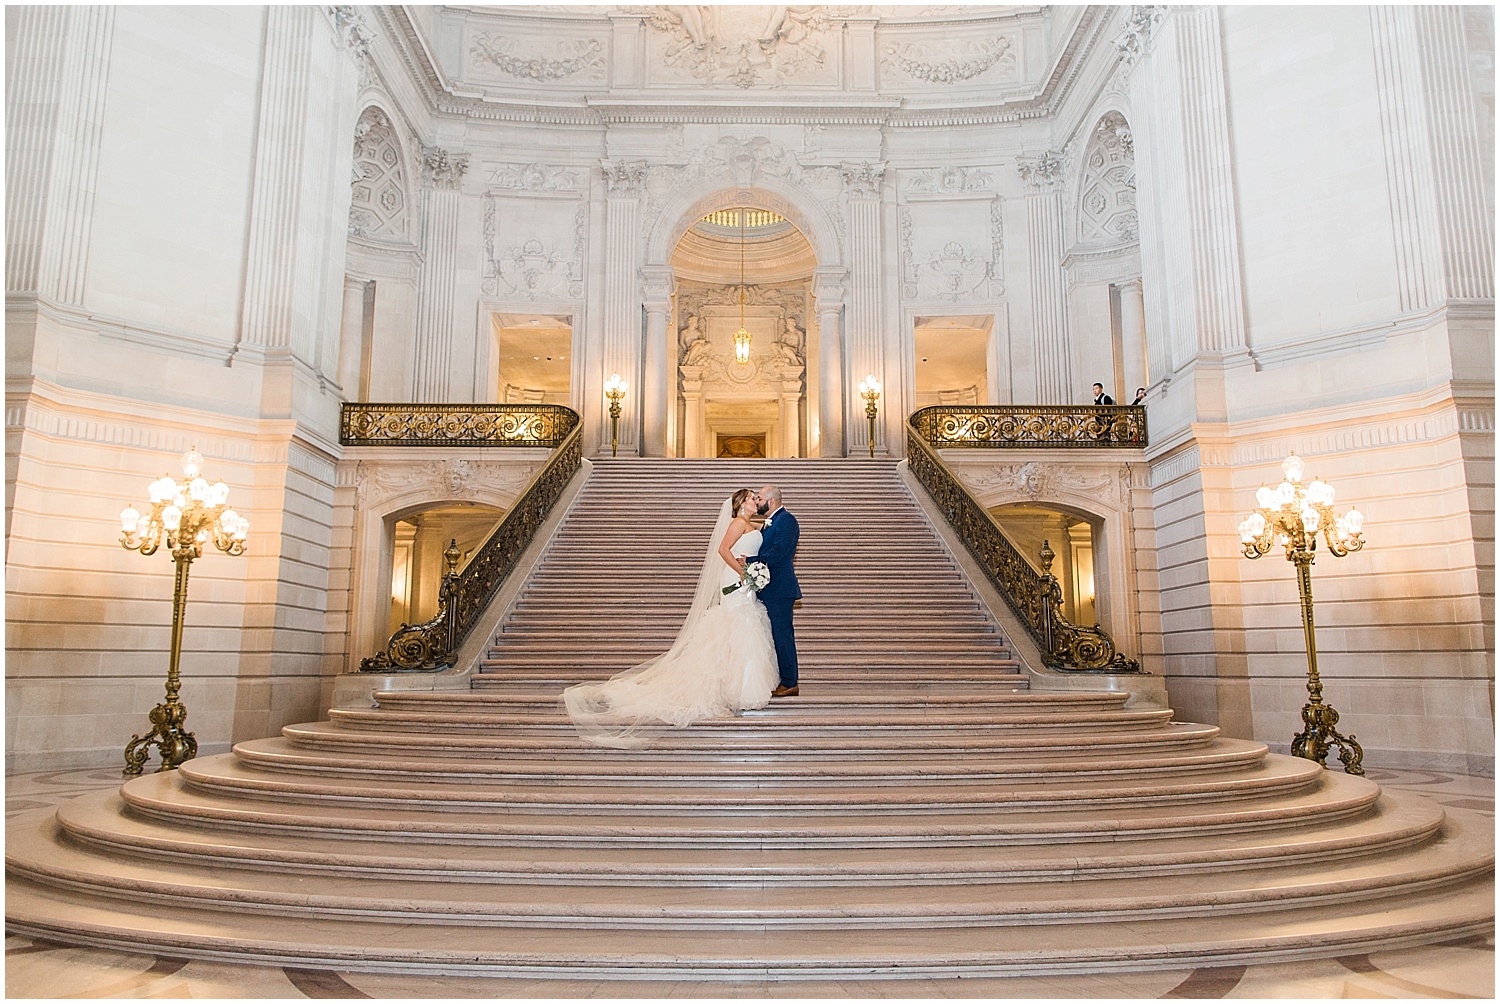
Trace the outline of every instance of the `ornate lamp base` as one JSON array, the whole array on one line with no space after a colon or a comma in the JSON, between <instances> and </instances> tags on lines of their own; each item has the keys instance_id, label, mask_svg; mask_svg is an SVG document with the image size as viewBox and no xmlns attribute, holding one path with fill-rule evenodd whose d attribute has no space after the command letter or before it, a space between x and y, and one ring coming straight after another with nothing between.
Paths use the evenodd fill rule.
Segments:
<instances>
[{"instance_id":1,"label":"ornate lamp base","mask_svg":"<svg viewBox=\"0 0 1500 1004\"><path fill-rule=\"evenodd\" d=\"M152 744L158 748L162 763L157 772L176 769L181 763L196 756L197 744L194 735L183 728L187 714L185 706L173 699L156 705L148 715L154 729L145 736L135 735L125 748L125 776L140 776Z\"/></svg>"},{"instance_id":2,"label":"ornate lamp base","mask_svg":"<svg viewBox=\"0 0 1500 1004\"><path fill-rule=\"evenodd\" d=\"M1352 735L1347 737L1338 732L1335 727L1339 719L1338 712L1334 708L1319 701L1309 701L1301 711L1305 729L1295 736L1291 745L1291 755L1312 760L1326 767L1325 760L1330 748L1337 747L1339 760L1343 763L1346 774L1364 775L1362 764L1363 750Z\"/></svg>"}]
</instances>

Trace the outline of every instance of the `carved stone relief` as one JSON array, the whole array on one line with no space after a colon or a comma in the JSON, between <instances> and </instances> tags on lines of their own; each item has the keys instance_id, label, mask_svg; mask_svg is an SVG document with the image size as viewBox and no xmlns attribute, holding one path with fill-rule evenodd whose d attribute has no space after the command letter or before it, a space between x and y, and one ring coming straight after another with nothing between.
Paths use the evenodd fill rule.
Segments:
<instances>
[{"instance_id":1,"label":"carved stone relief","mask_svg":"<svg viewBox=\"0 0 1500 1004\"><path fill-rule=\"evenodd\" d=\"M954 465L955 473L969 486L986 494L986 504L1009 500L1056 501L1066 495L1104 499L1119 497L1119 478L1122 467L1036 461L1027 461L1019 464L978 466L966 464ZM994 492L999 493L992 502L988 497Z\"/></svg>"},{"instance_id":2,"label":"carved stone relief","mask_svg":"<svg viewBox=\"0 0 1500 1004\"><path fill-rule=\"evenodd\" d=\"M583 82L596 83L605 80L606 63L603 43L597 39L563 40L550 43L550 56L523 51L523 43L516 39L492 32L480 32L473 37L469 53L471 65L480 69L496 68L508 77L539 83L551 83L577 76Z\"/></svg>"},{"instance_id":3,"label":"carved stone relief","mask_svg":"<svg viewBox=\"0 0 1500 1004\"><path fill-rule=\"evenodd\" d=\"M848 15L853 8L808 5L788 6L658 5L644 8L651 28L658 34L650 53L666 73L687 78L709 86L733 86L744 90L759 85L778 87L794 81L800 83L832 81L837 76L837 19Z\"/></svg>"},{"instance_id":4,"label":"carved stone relief","mask_svg":"<svg viewBox=\"0 0 1500 1004\"><path fill-rule=\"evenodd\" d=\"M418 462L381 461L360 461L355 476L356 502L361 509L378 510L391 500L418 494L430 499L492 498L498 495L513 495L528 483L539 467L540 463L490 463L459 458L450 458L445 460Z\"/></svg>"},{"instance_id":5,"label":"carved stone relief","mask_svg":"<svg viewBox=\"0 0 1500 1004\"><path fill-rule=\"evenodd\" d=\"M1136 240L1138 235L1133 144L1128 124L1118 112L1110 112L1101 119L1092 134L1086 152L1080 181L1078 213L1078 240L1085 244L1122 243Z\"/></svg>"},{"instance_id":6,"label":"carved stone relief","mask_svg":"<svg viewBox=\"0 0 1500 1004\"><path fill-rule=\"evenodd\" d=\"M996 82L1013 81L1018 78L1018 67L1010 37L1000 36L955 46L950 42L929 44L907 43L892 43L884 46L882 68L884 77L889 80L903 76L929 84L952 85L985 76L987 80Z\"/></svg>"},{"instance_id":7,"label":"carved stone relief","mask_svg":"<svg viewBox=\"0 0 1500 1004\"><path fill-rule=\"evenodd\" d=\"M678 287L678 311L683 323L678 333L679 365L684 368L683 378L701 382L702 389L755 390L779 396L789 381L801 381L805 374L806 330L801 316L806 307L806 290L800 285L757 285L744 287L746 313L760 319L760 327L770 326L776 332L767 342L765 334L756 334L750 362L741 365L734 360L732 341L723 335L723 319L732 320L739 307L740 286L684 284ZM720 318L720 334L710 338L709 325L710 318Z\"/></svg>"},{"instance_id":8,"label":"carved stone relief","mask_svg":"<svg viewBox=\"0 0 1500 1004\"><path fill-rule=\"evenodd\" d=\"M900 207L898 218L903 271L902 296L907 300L954 302L971 297L993 298L1005 295L1003 255L1003 217L1000 198L996 197L989 202L989 254L985 254L982 248L971 248L956 240L948 240L935 250L920 252L916 250L912 208L905 206Z\"/></svg>"},{"instance_id":9,"label":"carved stone relief","mask_svg":"<svg viewBox=\"0 0 1500 1004\"><path fill-rule=\"evenodd\" d=\"M911 173L905 180L905 193L942 193L951 194L992 191L994 178L990 173L978 169L959 167L952 167Z\"/></svg>"},{"instance_id":10,"label":"carved stone relief","mask_svg":"<svg viewBox=\"0 0 1500 1004\"><path fill-rule=\"evenodd\" d=\"M400 148L390 121L380 109L372 106L364 111L356 125L354 151L354 177L348 227L349 236L401 240L408 239L408 198Z\"/></svg>"},{"instance_id":11,"label":"carved stone relief","mask_svg":"<svg viewBox=\"0 0 1500 1004\"><path fill-rule=\"evenodd\" d=\"M526 165L504 164L497 165L489 175L489 183L498 188L531 192L570 192L584 190L587 180L586 173L581 169L532 163Z\"/></svg>"},{"instance_id":12,"label":"carved stone relief","mask_svg":"<svg viewBox=\"0 0 1500 1004\"><path fill-rule=\"evenodd\" d=\"M495 199L486 203L484 222L485 273L481 283L481 291L489 295L517 296L534 301L575 300L583 295L582 277L587 215L585 206L580 203L575 210L571 250L565 254L557 242L534 237L503 248L496 244L498 210Z\"/></svg>"}]
</instances>

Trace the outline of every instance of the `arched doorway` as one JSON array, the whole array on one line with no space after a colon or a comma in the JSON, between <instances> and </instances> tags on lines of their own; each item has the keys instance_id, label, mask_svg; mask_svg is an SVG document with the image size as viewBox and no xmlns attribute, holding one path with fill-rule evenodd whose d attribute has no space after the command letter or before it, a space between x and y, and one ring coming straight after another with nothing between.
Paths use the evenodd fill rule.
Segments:
<instances>
[{"instance_id":1,"label":"arched doorway","mask_svg":"<svg viewBox=\"0 0 1500 1004\"><path fill-rule=\"evenodd\" d=\"M815 394L819 347L808 331L816 312L813 281L817 263L810 241L794 223L776 212L744 203L706 213L680 235L670 260L677 287L671 330L676 332L675 405L668 451L683 457L805 457L811 453L809 418L816 415Z\"/></svg>"}]
</instances>

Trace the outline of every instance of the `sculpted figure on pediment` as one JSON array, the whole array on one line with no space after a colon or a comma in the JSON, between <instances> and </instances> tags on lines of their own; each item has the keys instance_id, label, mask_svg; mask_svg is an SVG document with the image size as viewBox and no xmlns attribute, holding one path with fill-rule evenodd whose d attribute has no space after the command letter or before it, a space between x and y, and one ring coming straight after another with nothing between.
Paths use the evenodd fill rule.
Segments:
<instances>
[{"instance_id":1,"label":"sculpted figure on pediment","mask_svg":"<svg viewBox=\"0 0 1500 1004\"><path fill-rule=\"evenodd\" d=\"M729 85L745 89L761 84L777 87L796 79L822 75L832 62L823 38L837 18L847 16L854 9L816 5L775 6L661 5L645 8L651 26L666 37L661 54L662 65L708 85Z\"/></svg>"}]
</instances>

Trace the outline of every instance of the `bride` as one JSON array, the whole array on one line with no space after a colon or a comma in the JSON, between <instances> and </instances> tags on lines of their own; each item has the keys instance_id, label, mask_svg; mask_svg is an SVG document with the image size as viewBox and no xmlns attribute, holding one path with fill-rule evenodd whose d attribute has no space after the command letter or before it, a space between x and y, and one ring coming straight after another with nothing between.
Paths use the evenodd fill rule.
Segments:
<instances>
[{"instance_id":1,"label":"bride","mask_svg":"<svg viewBox=\"0 0 1500 1004\"><path fill-rule=\"evenodd\" d=\"M743 585L725 595L723 589L741 580L743 556L758 554L762 535L750 522L760 502L750 489L740 489L721 506L688 616L671 648L664 654L600 682L567 687L562 696L567 712L583 739L601 745L625 748L648 743L656 726L682 727L700 720L767 706L779 676L768 612L752 590Z\"/></svg>"}]
</instances>

